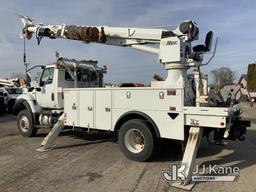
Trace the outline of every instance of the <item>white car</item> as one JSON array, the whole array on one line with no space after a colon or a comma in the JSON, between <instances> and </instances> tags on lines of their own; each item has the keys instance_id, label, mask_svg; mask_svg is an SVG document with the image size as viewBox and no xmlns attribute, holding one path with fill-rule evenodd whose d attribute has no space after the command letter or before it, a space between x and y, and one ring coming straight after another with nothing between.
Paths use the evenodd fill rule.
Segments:
<instances>
[{"instance_id":1,"label":"white car","mask_svg":"<svg viewBox=\"0 0 256 192\"><path fill-rule=\"evenodd\" d=\"M1 94L4 98L4 103L5 107L7 107L9 112L11 112L14 105L17 97L22 94L22 90L20 88L12 87L0 87L0 96Z\"/></svg>"},{"instance_id":2,"label":"white car","mask_svg":"<svg viewBox=\"0 0 256 192\"><path fill-rule=\"evenodd\" d=\"M1 94L0 97L0 114L2 114L3 113L5 109L4 98Z\"/></svg>"}]
</instances>

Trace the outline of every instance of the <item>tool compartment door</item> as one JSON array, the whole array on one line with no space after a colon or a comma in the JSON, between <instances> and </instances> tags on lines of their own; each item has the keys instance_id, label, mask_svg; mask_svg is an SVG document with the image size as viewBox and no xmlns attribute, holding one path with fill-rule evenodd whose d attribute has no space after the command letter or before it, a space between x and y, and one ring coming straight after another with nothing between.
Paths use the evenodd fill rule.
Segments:
<instances>
[{"instance_id":1,"label":"tool compartment door","mask_svg":"<svg viewBox=\"0 0 256 192\"><path fill-rule=\"evenodd\" d=\"M91 128L95 128L94 123L94 110L95 112L94 103L94 90L86 90L84 89L79 91L79 126L82 127Z\"/></svg>"},{"instance_id":2,"label":"tool compartment door","mask_svg":"<svg viewBox=\"0 0 256 192\"><path fill-rule=\"evenodd\" d=\"M202 127L221 128L226 128L226 119L229 115L229 109L224 107L199 107L187 106L183 108L183 109L185 116L185 123L186 125Z\"/></svg>"},{"instance_id":3,"label":"tool compartment door","mask_svg":"<svg viewBox=\"0 0 256 192\"><path fill-rule=\"evenodd\" d=\"M111 92L112 94L111 90L96 90L95 94L96 116L96 127L97 129L106 130L110 130L111 128L112 113Z\"/></svg>"},{"instance_id":4,"label":"tool compartment door","mask_svg":"<svg viewBox=\"0 0 256 192\"><path fill-rule=\"evenodd\" d=\"M78 92L76 91L64 91L64 96L65 98L64 103L65 115L66 113L65 125L70 126L78 126L78 104Z\"/></svg>"},{"instance_id":5,"label":"tool compartment door","mask_svg":"<svg viewBox=\"0 0 256 192\"><path fill-rule=\"evenodd\" d=\"M183 112L184 94L184 90L181 88L175 88L170 89L166 88L143 87L139 88L133 88L117 89L113 90L112 94L113 114L113 127L119 119L123 114L135 111L139 112L146 115L151 118L158 128L161 137L171 139L184 140L184 116Z\"/></svg>"}]
</instances>

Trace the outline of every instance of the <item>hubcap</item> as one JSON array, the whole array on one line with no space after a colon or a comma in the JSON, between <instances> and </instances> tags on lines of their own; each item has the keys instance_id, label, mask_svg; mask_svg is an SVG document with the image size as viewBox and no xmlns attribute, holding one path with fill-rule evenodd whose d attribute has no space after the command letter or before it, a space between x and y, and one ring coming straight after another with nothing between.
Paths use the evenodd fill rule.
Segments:
<instances>
[{"instance_id":1,"label":"hubcap","mask_svg":"<svg viewBox=\"0 0 256 192\"><path fill-rule=\"evenodd\" d=\"M140 130L133 128L129 130L128 130L125 135L124 139L125 145L128 150L133 153L137 153L141 152L144 148L144 136Z\"/></svg>"},{"instance_id":2,"label":"hubcap","mask_svg":"<svg viewBox=\"0 0 256 192\"><path fill-rule=\"evenodd\" d=\"M23 132L27 132L29 128L29 121L27 117L26 116L22 116L19 123L20 128Z\"/></svg>"}]
</instances>

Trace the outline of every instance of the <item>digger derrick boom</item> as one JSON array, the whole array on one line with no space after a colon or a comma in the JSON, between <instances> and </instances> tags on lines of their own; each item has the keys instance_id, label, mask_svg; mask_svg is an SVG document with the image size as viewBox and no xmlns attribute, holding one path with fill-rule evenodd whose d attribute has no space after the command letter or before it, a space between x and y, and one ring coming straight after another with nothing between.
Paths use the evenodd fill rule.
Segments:
<instances>
[{"instance_id":1,"label":"digger derrick boom","mask_svg":"<svg viewBox=\"0 0 256 192\"><path fill-rule=\"evenodd\" d=\"M149 28L127 27L120 27L98 26L85 26L71 25L37 24L33 24L32 22L22 18L23 27L21 33L21 37L24 38L31 39L34 32L39 43L43 37L48 37L53 39L58 38L62 38L81 41L88 43L92 42L103 43L110 45L122 46L126 46L148 44L160 44L160 41L164 38L173 37L177 37L187 42L190 42L194 40L198 39L198 34L199 30L196 24L192 21L186 21L182 23L175 28L171 30L156 28Z\"/></svg>"},{"instance_id":2,"label":"digger derrick boom","mask_svg":"<svg viewBox=\"0 0 256 192\"><path fill-rule=\"evenodd\" d=\"M168 31L161 29L156 29L134 28L115 27L101 26L86 26L64 25L44 25L38 24L40 25L28 25L23 28L21 36L30 39L35 32L36 37L40 42L43 37L48 37L52 39L61 38L80 41L87 43L93 42L98 43L102 43L112 45L123 46L127 46L137 44L159 44L162 37L175 36L175 35L172 31Z\"/></svg>"}]
</instances>

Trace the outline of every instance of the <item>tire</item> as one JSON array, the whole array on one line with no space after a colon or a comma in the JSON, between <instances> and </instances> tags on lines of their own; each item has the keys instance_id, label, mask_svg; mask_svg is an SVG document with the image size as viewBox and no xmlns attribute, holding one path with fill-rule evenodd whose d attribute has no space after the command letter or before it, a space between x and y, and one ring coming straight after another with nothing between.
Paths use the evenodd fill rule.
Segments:
<instances>
[{"instance_id":1,"label":"tire","mask_svg":"<svg viewBox=\"0 0 256 192\"><path fill-rule=\"evenodd\" d=\"M15 103L15 100L10 100L8 103L8 112L11 113L13 112L13 107Z\"/></svg>"},{"instance_id":2,"label":"tire","mask_svg":"<svg viewBox=\"0 0 256 192\"><path fill-rule=\"evenodd\" d=\"M121 127L118 134L118 141L120 149L122 152L128 159L136 161L146 161L150 159L153 155L155 153L157 146L156 138L152 131L150 129L150 124L143 120L139 119L133 119L124 123Z\"/></svg>"},{"instance_id":3,"label":"tire","mask_svg":"<svg viewBox=\"0 0 256 192\"><path fill-rule=\"evenodd\" d=\"M37 128L35 128L33 122L31 113L27 110L23 110L21 111L20 111L17 117L17 126L19 131L22 136L27 137L31 137L35 136L37 132Z\"/></svg>"},{"instance_id":4,"label":"tire","mask_svg":"<svg viewBox=\"0 0 256 192\"><path fill-rule=\"evenodd\" d=\"M5 110L4 108L0 108L0 115L3 115Z\"/></svg>"}]
</instances>

